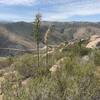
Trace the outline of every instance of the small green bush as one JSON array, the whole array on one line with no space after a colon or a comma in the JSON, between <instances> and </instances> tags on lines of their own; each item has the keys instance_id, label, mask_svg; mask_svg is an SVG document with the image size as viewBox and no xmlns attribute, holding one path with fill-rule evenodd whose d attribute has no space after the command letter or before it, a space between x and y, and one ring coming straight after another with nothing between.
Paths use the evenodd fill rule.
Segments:
<instances>
[{"instance_id":1,"label":"small green bush","mask_svg":"<svg viewBox=\"0 0 100 100\"><path fill-rule=\"evenodd\" d=\"M95 50L94 53L94 62L96 66L100 66L100 50Z\"/></svg>"},{"instance_id":2,"label":"small green bush","mask_svg":"<svg viewBox=\"0 0 100 100\"><path fill-rule=\"evenodd\" d=\"M34 57L31 55L25 54L25 55L17 59L16 60L13 65L16 71L17 70L22 76L27 77L33 76L34 73L34 69L33 68L37 66L33 65L36 63ZM34 62L35 62L35 63L34 64Z\"/></svg>"},{"instance_id":3,"label":"small green bush","mask_svg":"<svg viewBox=\"0 0 100 100\"><path fill-rule=\"evenodd\" d=\"M91 50L87 48L84 47L80 49L80 56L84 56L89 54L90 52L91 54Z\"/></svg>"},{"instance_id":4,"label":"small green bush","mask_svg":"<svg viewBox=\"0 0 100 100\"><path fill-rule=\"evenodd\" d=\"M14 69L18 71L24 78L33 77L41 75L46 75L48 73L49 69L49 67L45 66L45 64L43 60L45 59L41 58L40 61L40 67L37 67L37 56L35 56L31 54L26 54L21 57L17 59L16 60L13 65Z\"/></svg>"}]
</instances>

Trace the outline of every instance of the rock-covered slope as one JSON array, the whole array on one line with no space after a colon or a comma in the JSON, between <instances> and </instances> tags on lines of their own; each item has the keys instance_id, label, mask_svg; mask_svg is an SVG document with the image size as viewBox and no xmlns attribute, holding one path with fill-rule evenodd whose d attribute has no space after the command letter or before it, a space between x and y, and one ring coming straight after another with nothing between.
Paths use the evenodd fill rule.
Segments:
<instances>
[{"instance_id":1,"label":"rock-covered slope","mask_svg":"<svg viewBox=\"0 0 100 100\"><path fill-rule=\"evenodd\" d=\"M42 22L41 29L41 37L42 39L49 25L54 25L54 29L50 35L51 35L51 39L56 42L59 42L56 40L63 40L61 41L68 39L74 39L72 38L76 39L78 38L85 37L85 39L88 35L88 37L95 34L100 34L100 23L96 23L84 22ZM1 26L7 29L8 32L11 32L17 34L17 35L25 37L29 39L32 39L32 31L34 30L33 28L33 24L31 23L21 22L17 22L15 23L1 23L0 26L1 28ZM1 30L0 32L1 34Z\"/></svg>"},{"instance_id":2,"label":"rock-covered slope","mask_svg":"<svg viewBox=\"0 0 100 100\"><path fill-rule=\"evenodd\" d=\"M54 28L53 29L49 34L49 40L48 38L49 44L58 44L65 41L74 40L82 38L87 39L93 35L100 35L100 23L81 22L42 22L41 29L40 40L41 38L41 45L43 46L44 41L44 37L47 30L50 25L53 25ZM34 30L33 25L32 23L21 22L17 22L13 23L13 22L11 23L0 23L0 48L8 48L10 47L20 49L31 49L35 47L35 43L33 42L34 38L34 35L32 36ZM3 51L1 49L0 54L1 56L2 52L4 52L3 55L6 51L5 52Z\"/></svg>"},{"instance_id":3,"label":"rock-covered slope","mask_svg":"<svg viewBox=\"0 0 100 100\"><path fill-rule=\"evenodd\" d=\"M90 40L86 47L89 48L100 48L100 35L94 35L92 36L91 36Z\"/></svg>"}]
</instances>

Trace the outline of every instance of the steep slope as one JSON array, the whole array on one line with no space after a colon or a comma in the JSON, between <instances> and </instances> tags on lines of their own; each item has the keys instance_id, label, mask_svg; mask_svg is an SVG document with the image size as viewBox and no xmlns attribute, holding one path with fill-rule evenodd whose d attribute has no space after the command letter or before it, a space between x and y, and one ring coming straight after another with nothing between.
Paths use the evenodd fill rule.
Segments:
<instances>
[{"instance_id":1,"label":"steep slope","mask_svg":"<svg viewBox=\"0 0 100 100\"><path fill-rule=\"evenodd\" d=\"M42 46L41 44L42 47L44 42L44 37L47 30L49 26L49 25L53 25L53 29L49 35L48 43L53 45L58 44L65 41L74 40L82 38L87 39L91 37L91 35L100 35L100 23L81 22L44 22L46 21L42 22L41 28L41 32L40 37ZM32 36L34 29L32 23L21 22L17 22L13 23L13 22L11 23L0 23L0 48L2 47L7 48L9 47L21 49L31 49L35 47L35 43L33 42L34 38L34 35ZM2 52L1 50L0 52Z\"/></svg>"},{"instance_id":2,"label":"steep slope","mask_svg":"<svg viewBox=\"0 0 100 100\"><path fill-rule=\"evenodd\" d=\"M100 34L100 23L96 23L84 22L42 22L41 29L41 40L43 43L43 38L45 34L46 30L47 30L49 25L54 25L54 28L50 35L50 42L57 43L59 42L68 40L73 39L86 38L92 35L96 34ZM0 26L1 28L1 26L7 29L8 32L11 32L23 37L27 38L28 39L33 40L32 35L32 30L34 30L33 27L32 23L21 22L18 22L14 23L6 23L2 24L1 22ZM1 34L1 30L0 32Z\"/></svg>"},{"instance_id":3,"label":"steep slope","mask_svg":"<svg viewBox=\"0 0 100 100\"><path fill-rule=\"evenodd\" d=\"M5 28L4 27L0 27L0 36L3 37L4 37L9 41L13 43L19 44L24 46L28 48L33 48L34 45L32 41L29 41L25 39L25 38L14 33L10 32Z\"/></svg>"},{"instance_id":4,"label":"steep slope","mask_svg":"<svg viewBox=\"0 0 100 100\"><path fill-rule=\"evenodd\" d=\"M13 32L8 31L6 28L1 26L0 29L0 55L9 55L9 53L13 54L14 53L17 51L12 52L11 50L11 52L8 50L4 50L1 48L12 48L24 50L31 49L33 49L35 46L34 42L31 41L33 40L29 40L29 39L19 35Z\"/></svg>"}]
</instances>

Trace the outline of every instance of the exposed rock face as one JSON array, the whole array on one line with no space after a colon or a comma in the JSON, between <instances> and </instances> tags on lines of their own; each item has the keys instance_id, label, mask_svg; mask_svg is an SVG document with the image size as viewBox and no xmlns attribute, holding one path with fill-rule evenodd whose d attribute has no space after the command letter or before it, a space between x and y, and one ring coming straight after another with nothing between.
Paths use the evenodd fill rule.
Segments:
<instances>
[{"instance_id":1,"label":"exposed rock face","mask_svg":"<svg viewBox=\"0 0 100 100\"><path fill-rule=\"evenodd\" d=\"M90 39L90 41L87 45L86 47L89 48L100 48L100 35L93 35Z\"/></svg>"},{"instance_id":2,"label":"exposed rock face","mask_svg":"<svg viewBox=\"0 0 100 100\"><path fill-rule=\"evenodd\" d=\"M100 38L100 35L93 35L92 37L91 35L90 42L94 41L99 38Z\"/></svg>"},{"instance_id":3,"label":"exposed rock face","mask_svg":"<svg viewBox=\"0 0 100 100\"><path fill-rule=\"evenodd\" d=\"M61 67L63 67L67 58L65 57L63 58L62 58L59 60L58 61L56 64L51 67L49 71L52 73L54 73L58 71Z\"/></svg>"}]
</instances>

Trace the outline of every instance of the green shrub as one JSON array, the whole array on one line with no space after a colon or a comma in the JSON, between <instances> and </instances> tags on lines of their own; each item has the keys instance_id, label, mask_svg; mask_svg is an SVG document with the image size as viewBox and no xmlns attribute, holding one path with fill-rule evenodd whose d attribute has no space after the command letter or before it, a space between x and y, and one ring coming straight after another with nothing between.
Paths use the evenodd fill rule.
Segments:
<instances>
[{"instance_id":1,"label":"green shrub","mask_svg":"<svg viewBox=\"0 0 100 100\"><path fill-rule=\"evenodd\" d=\"M88 55L90 53L90 49L86 48L81 48L80 51L80 56Z\"/></svg>"},{"instance_id":2,"label":"green shrub","mask_svg":"<svg viewBox=\"0 0 100 100\"><path fill-rule=\"evenodd\" d=\"M13 66L15 69L16 70L23 76L25 77L23 78L27 78L33 76L31 77L35 77L41 75L46 75L48 73L49 69L49 67L45 66L45 64L43 60L45 59L41 58L43 59L40 59L40 67L37 67L37 56L35 56L30 54L26 54L21 57L17 59L16 60L13 65Z\"/></svg>"},{"instance_id":3,"label":"green shrub","mask_svg":"<svg viewBox=\"0 0 100 100\"><path fill-rule=\"evenodd\" d=\"M27 54L23 55L23 56L19 58L19 57L15 60L13 65L14 69L18 71L21 75L25 77L29 77L33 75L34 73L34 67L36 67L36 60L34 56L30 54Z\"/></svg>"},{"instance_id":4,"label":"green shrub","mask_svg":"<svg viewBox=\"0 0 100 100\"><path fill-rule=\"evenodd\" d=\"M76 44L72 47L67 47L67 49L61 52L60 53L59 49L51 55L49 57L49 65L47 66L45 66L45 56L41 55L40 56L40 67L37 67L37 56L35 56L31 54L26 54L20 57L19 57L15 60L13 65L16 71L17 70L22 76L23 74L24 78L31 77L31 79L27 85L27 88L19 87L17 89L17 93L18 93L17 97L10 94L14 94L14 92L15 90L11 88L11 80L7 81L6 84L7 84L5 89L6 89L4 93L5 93L5 97L7 97L5 100L99 100L100 96L99 97L100 91L100 80L95 74L96 66L98 66L100 65L99 61L100 55L100 51L98 50L97 50L94 52L91 50L81 46L81 48ZM60 59L64 57L66 57L66 58L60 67L62 67L54 74L50 74L49 69L53 65ZM86 63L81 63L81 60L82 56L87 55L91 54L89 53L93 54L94 59L93 60L89 59L90 60ZM13 96L13 99L9 99L8 97L12 97L10 96ZM15 81L14 85L16 83Z\"/></svg>"},{"instance_id":5,"label":"green shrub","mask_svg":"<svg viewBox=\"0 0 100 100\"><path fill-rule=\"evenodd\" d=\"M96 66L100 66L100 50L95 50L94 53L94 62Z\"/></svg>"},{"instance_id":6,"label":"green shrub","mask_svg":"<svg viewBox=\"0 0 100 100\"><path fill-rule=\"evenodd\" d=\"M3 95L3 100L30 100L30 99L25 88L21 85L21 82L20 77L16 76L14 76L10 74L8 78L7 76L5 80L2 84L2 88L1 86ZM11 80L12 76L14 77L12 78L16 78L16 81Z\"/></svg>"}]
</instances>

